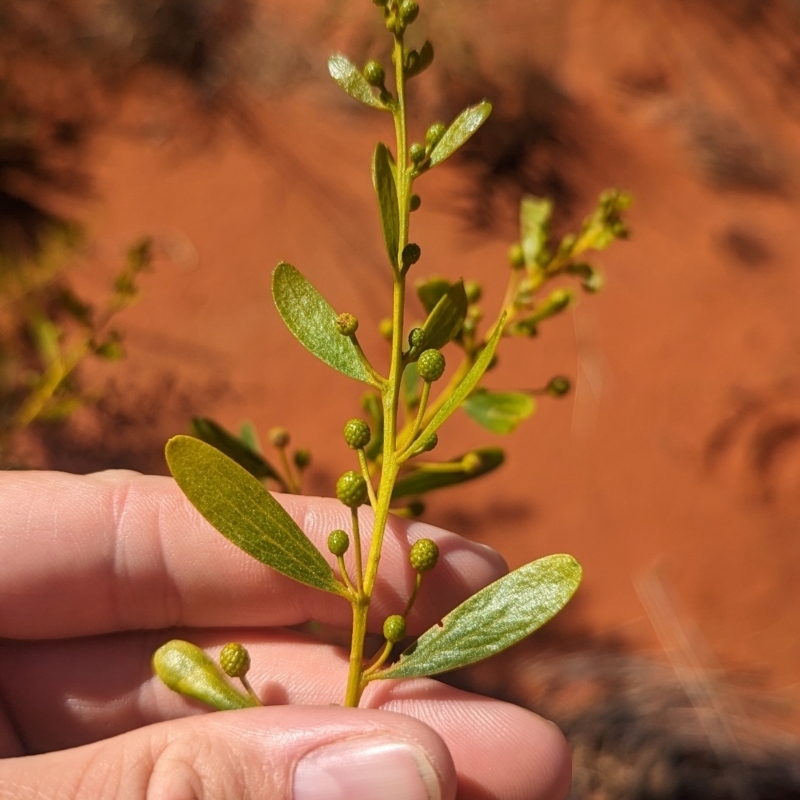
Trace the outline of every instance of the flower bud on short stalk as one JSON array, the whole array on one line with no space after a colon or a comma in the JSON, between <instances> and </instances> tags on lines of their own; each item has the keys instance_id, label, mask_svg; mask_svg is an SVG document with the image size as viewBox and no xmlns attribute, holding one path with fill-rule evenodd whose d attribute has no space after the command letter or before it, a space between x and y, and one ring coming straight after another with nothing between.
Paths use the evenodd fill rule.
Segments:
<instances>
[{"instance_id":1,"label":"flower bud on short stalk","mask_svg":"<svg viewBox=\"0 0 800 800\"><path fill-rule=\"evenodd\" d=\"M469 304L473 304L479 302L482 296L482 286L476 281L467 281L464 285L465 293Z\"/></svg>"},{"instance_id":2,"label":"flower bud on short stalk","mask_svg":"<svg viewBox=\"0 0 800 800\"><path fill-rule=\"evenodd\" d=\"M418 165L426 158L426 151L425 146L418 142L414 142L409 149L409 157L414 165Z\"/></svg>"},{"instance_id":3,"label":"flower bud on short stalk","mask_svg":"<svg viewBox=\"0 0 800 800\"><path fill-rule=\"evenodd\" d=\"M410 197L409 204L410 211L413 212L419 209L421 205L421 200L420 196L416 194L412 194Z\"/></svg>"},{"instance_id":4,"label":"flower bud on short stalk","mask_svg":"<svg viewBox=\"0 0 800 800\"><path fill-rule=\"evenodd\" d=\"M329 534L328 541L328 548L331 553L338 558L344 556L348 549L350 542L348 534L343 529L336 529Z\"/></svg>"},{"instance_id":5,"label":"flower bud on short stalk","mask_svg":"<svg viewBox=\"0 0 800 800\"><path fill-rule=\"evenodd\" d=\"M401 258L403 269L407 269L414 264L418 262L421 256L421 249L417 243L409 243L403 249Z\"/></svg>"},{"instance_id":6,"label":"flower bud on short stalk","mask_svg":"<svg viewBox=\"0 0 800 800\"><path fill-rule=\"evenodd\" d=\"M363 419L355 418L348 421L344 427L344 438L349 447L353 449L361 449L365 447L369 444L371 437L370 429L367 423Z\"/></svg>"},{"instance_id":7,"label":"flower bud on short stalk","mask_svg":"<svg viewBox=\"0 0 800 800\"><path fill-rule=\"evenodd\" d=\"M424 345L426 337L425 331L422 328L416 327L409 332L408 339L409 346L413 349L419 349Z\"/></svg>"},{"instance_id":8,"label":"flower bud on short stalk","mask_svg":"<svg viewBox=\"0 0 800 800\"><path fill-rule=\"evenodd\" d=\"M482 466L481 458L475 452L465 454L461 460L461 466L465 473L472 474L476 472Z\"/></svg>"},{"instance_id":9,"label":"flower bud on short stalk","mask_svg":"<svg viewBox=\"0 0 800 800\"><path fill-rule=\"evenodd\" d=\"M424 502L418 499L416 499L409 502L406 508L408 512L411 517L418 517L422 515L425 510L425 506Z\"/></svg>"},{"instance_id":10,"label":"flower bud on short stalk","mask_svg":"<svg viewBox=\"0 0 800 800\"><path fill-rule=\"evenodd\" d=\"M406 622L403 616L395 614L386 618L383 627L383 635L388 642L394 644L402 640L406 634Z\"/></svg>"},{"instance_id":11,"label":"flower bud on short stalk","mask_svg":"<svg viewBox=\"0 0 800 800\"><path fill-rule=\"evenodd\" d=\"M338 315L335 322L336 329L342 336L351 336L355 334L359 325L358 319L352 314L345 312Z\"/></svg>"},{"instance_id":12,"label":"flower bud on short stalk","mask_svg":"<svg viewBox=\"0 0 800 800\"><path fill-rule=\"evenodd\" d=\"M385 318L380 321L379 326L379 333L384 340L391 342L393 335L393 323L391 319Z\"/></svg>"},{"instance_id":13,"label":"flower bud on short stalk","mask_svg":"<svg viewBox=\"0 0 800 800\"><path fill-rule=\"evenodd\" d=\"M399 8L399 15L401 20L404 25L409 25L415 21L419 12L419 7L415 0L403 0Z\"/></svg>"},{"instance_id":14,"label":"flower bud on short stalk","mask_svg":"<svg viewBox=\"0 0 800 800\"><path fill-rule=\"evenodd\" d=\"M294 454L293 458L295 466L300 470L306 469L309 465L311 461L311 454L309 450L305 449L298 449Z\"/></svg>"},{"instance_id":15,"label":"flower bud on short stalk","mask_svg":"<svg viewBox=\"0 0 800 800\"><path fill-rule=\"evenodd\" d=\"M546 387L546 392L554 397L560 397L565 395L571 390L571 384L568 378L561 376L556 376L550 380Z\"/></svg>"},{"instance_id":16,"label":"flower bud on short stalk","mask_svg":"<svg viewBox=\"0 0 800 800\"><path fill-rule=\"evenodd\" d=\"M432 540L424 538L416 541L412 546L409 553L409 560L412 566L417 572L422 573L432 570L436 566L439 555L439 549L436 543Z\"/></svg>"},{"instance_id":17,"label":"flower bud on short stalk","mask_svg":"<svg viewBox=\"0 0 800 800\"><path fill-rule=\"evenodd\" d=\"M422 352L419 357L417 363L417 369L418 373L423 380L429 382L435 382L441 378L445 369L445 359L439 350L429 349Z\"/></svg>"},{"instance_id":18,"label":"flower bud on short stalk","mask_svg":"<svg viewBox=\"0 0 800 800\"><path fill-rule=\"evenodd\" d=\"M251 661L249 653L245 647L239 643L232 642L227 644L223 647L219 657L221 669L230 677L235 678L243 678L248 672L251 665Z\"/></svg>"},{"instance_id":19,"label":"flower bud on short stalk","mask_svg":"<svg viewBox=\"0 0 800 800\"><path fill-rule=\"evenodd\" d=\"M272 445L280 449L287 447L290 441L290 434L284 427L272 427L268 433L268 437Z\"/></svg>"},{"instance_id":20,"label":"flower bud on short stalk","mask_svg":"<svg viewBox=\"0 0 800 800\"><path fill-rule=\"evenodd\" d=\"M437 145L444 135L447 129L444 123L440 122L436 122L430 126L426 132L426 142L429 152Z\"/></svg>"},{"instance_id":21,"label":"flower bud on short stalk","mask_svg":"<svg viewBox=\"0 0 800 800\"><path fill-rule=\"evenodd\" d=\"M368 494L368 490L366 481L360 473L353 471L347 471L338 480L336 486L336 496L343 504L353 509L357 508L366 501Z\"/></svg>"},{"instance_id":22,"label":"flower bud on short stalk","mask_svg":"<svg viewBox=\"0 0 800 800\"><path fill-rule=\"evenodd\" d=\"M385 81L385 72L381 64L375 60L369 60L364 68L363 73L365 80L372 86L376 88L382 88Z\"/></svg>"},{"instance_id":23,"label":"flower bud on short stalk","mask_svg":"<svg viewBox=\"0 0 800 800\"><path fill-rule=\"evenodd\" d=\"M429 452L433 450L438 444L438 434L434 432L427 437L424 441L422 441L417 451L419 453Z\"/></svg>"}]
</instances>

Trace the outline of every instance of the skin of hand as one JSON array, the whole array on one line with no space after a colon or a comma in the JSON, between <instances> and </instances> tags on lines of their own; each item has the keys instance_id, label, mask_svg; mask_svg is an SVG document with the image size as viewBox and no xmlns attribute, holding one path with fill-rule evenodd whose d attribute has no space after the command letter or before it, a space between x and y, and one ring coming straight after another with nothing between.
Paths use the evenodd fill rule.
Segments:
<instances>
[{"instance_id":1,"label":"skin of hand","mask_svg":"<svg viewBox=\"0 0 800 800\"><path fill-rule=\"evenodd\" d=\"M570 755L559 729L524 709L426 680L372 682L359 709L340 708L347 670L347 651L286 629L311 620L348 629L351 609L345 601L298 584L251 559L222 537L194 510L171 479L113 470L83 477L43 471L0 474L0 762L0 798L78 800L247 800L258 797L273 800L564 800L570 783ZM371 612L370 629L380 631L383 618L402 609L415 577L406 557L412 542L420 537L434 538L442 552L436 569L427 576L408 623L410 633L420 633L472 593L507 571L498 553L426 524L390 519ZM157 646L174 637L188 638L215 656L227 641L241 641L251 652L253 666L248 677L266 706L214 714L170 691L153 676L150 660ZM326 537L333 528L347 528L349 510L334 500L278 496L282 504L327 557ZM364 509L363 531L369 531L370 510Z\"/></svg>"}]
</instances>

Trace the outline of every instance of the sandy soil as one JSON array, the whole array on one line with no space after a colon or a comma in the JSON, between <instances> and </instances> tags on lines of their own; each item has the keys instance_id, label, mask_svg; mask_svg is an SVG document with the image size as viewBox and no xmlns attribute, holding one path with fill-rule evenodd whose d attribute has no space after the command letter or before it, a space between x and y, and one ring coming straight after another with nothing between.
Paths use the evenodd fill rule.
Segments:
<instances>
[{"instance_id":1,"label":"sandy soil","mask_svg":"<svg viewBox=\"0 0 800 800\"><path fill-rule=\"evenodd\" d=\"M453 113L455 104L493 93L486 74L497 84L497 120L486 128L489 145L419 184L424 203L412 230L424 253L416 272L480 279L490 303L499 301L520 191L555 190L567 203L556 224L560 231L580 221L601 189L614 184L633 191L632 239L599 256L608 286L553 322L534 343L509 342L491 379L492 386L532 388L559 372L573 377L577 390L565 401L543 400L536 416L505 441L485 433L465 418L456 420L442 437L442 452L487 443L508 447L508 465L467 492L444 493L430 504L429 519L500 548L512 566L551 552L572 551L584 565L586 580L576 601L554 625L568 635L621 638L647 650L660 648L656 630L675 611L678 621L661 643L674 648L682 630L703 665L757 673L796 711L800 702L800 321L799 216L800 94L789 81L791 27L769 11L746 28L708 3L690 13L687 3L540 2L525 10L505 2L468 2L445 36L442 61L466 40L476 48L464 63L482 79L475 94L461 72L425 76L420 98L429 114ZM113 464L153 468L158 458L138 447L182 428L191 412L210 415L231 427L248 418L262 431L281 423L314 452L313 490L330 493L336 474L353 466L339 436L341 423L358 411L359 387L335 376L294 343L270 303L270 269L285 258L309 276L337 309L354 311L368 330L386 314L388 285L368 171L374 140L389 135L382 117L361 112L324 76L324 58L331 47L371 50L371 27L360 17L352 27L330 26L303 46L311 77L283 95L251 83L236 97L240 113L211 124L188 105L179 88L144 79L93 144L94 200L81 209L97 243L85 284L98 289L124 244L144 232L156 236L160 256L142 302L124 318L130 358L113 372L115 403L145 416L137 429L126 412L115 418L124 447L108 445ZM318 25L323 3L270 5L285 46ZM443 26L452 12L431 0L430 27ZM74 451L54 464L83 468ZM497 153L517 159L511 171L499 167ZM368 350L381 353L378 336L366 334Z\"/></svg>"}]
</instances>

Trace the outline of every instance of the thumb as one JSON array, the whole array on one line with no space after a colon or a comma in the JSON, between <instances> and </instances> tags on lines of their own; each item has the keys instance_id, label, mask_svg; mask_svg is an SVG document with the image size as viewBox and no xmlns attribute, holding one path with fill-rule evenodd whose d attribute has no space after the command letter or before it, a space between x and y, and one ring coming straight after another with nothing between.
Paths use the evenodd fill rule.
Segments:
<instances>
[{"instance_id":1,"label":"thumb","mask_svg":"<svg viewBox=\"0 0 800 800\"><path fill-rule=\"evenodd\" d=\"M278 706L217 713L156 724L103 741L60 752L0 760L0 797L57 797L61 800L240 800L375 800L452 800L455 796L456 778L452 760L441 738L427 726L405 715L376 710L329 707Z\"/></svg>"}]
</instances>

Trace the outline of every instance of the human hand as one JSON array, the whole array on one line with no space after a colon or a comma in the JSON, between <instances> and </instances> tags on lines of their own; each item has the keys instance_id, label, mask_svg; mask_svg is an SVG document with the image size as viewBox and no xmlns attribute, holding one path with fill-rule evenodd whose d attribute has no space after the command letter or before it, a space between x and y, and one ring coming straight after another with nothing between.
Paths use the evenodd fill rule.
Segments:
<instances>
[{"instance_id":1,"label":"human hand","mask_svg":"<svg viewBox=\"0 0 800 800\"><path fill-rule=\"evenodd\" d=\"M350 625L350 606L288 579L251 559L219 535L197 514L171 479L115 470L88 476L35 472L0 474L0 748L0 798L56 797L71 800L122 798L161 800L268 798L278 800L412 800L432 798L470 800L561 800L568 791L571 757L557 728L522 708L464 692L429 679L371 683L359 709L338 707L347 671L346 652L283 628L312 620L344 628ZM411 541L424 536L436 540L442 556L409 617L409 633L422 632L469 595L506 572L504 562L494 551L423 523L390 520L371 612L371 629L378 631L384 618L402 606L415 580L406 556ZM149 661L158 645L178 635L215 653L229 640L241 641L251 651L253 666L248 676L266 707L209 714L154 679ZM350 512L336 501L283 496L279 500L322 551L330 529L344 527Z\"/></svg>"}]
</instances>

